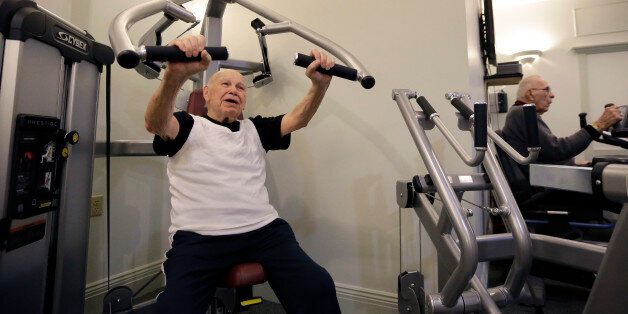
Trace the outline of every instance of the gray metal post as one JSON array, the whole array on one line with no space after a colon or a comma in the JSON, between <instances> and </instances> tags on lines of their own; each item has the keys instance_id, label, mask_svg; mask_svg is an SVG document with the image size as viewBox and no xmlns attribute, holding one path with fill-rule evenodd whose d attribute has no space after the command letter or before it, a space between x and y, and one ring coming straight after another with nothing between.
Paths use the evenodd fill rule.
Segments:
<instances>
[{"instance_id":1,"label":"gray metal post","mask_svg":"<svg viewBox=\"0 0 628 314\"><path fill-rule=\"evenodd\" d=\"M454 306L464 290L467 284L475 272L478 263L477 248L477 244L473 235L473 231L465 217L462 214L463 210L454 191L447 182L447 178L440 164L433 162L436 158L430 143L425 133L415 118L415 113L408 99L416 97L416 93L406 90L395 89L393 92L393 98L396 102L408 127L422 158L443 201L447 214L451 219L453 227L459 238L459 242L461 253L461 257L459 263L452 273L450 278L441 291L442 299L444 305L450 307Z\"/></svg>"}]
</instances>

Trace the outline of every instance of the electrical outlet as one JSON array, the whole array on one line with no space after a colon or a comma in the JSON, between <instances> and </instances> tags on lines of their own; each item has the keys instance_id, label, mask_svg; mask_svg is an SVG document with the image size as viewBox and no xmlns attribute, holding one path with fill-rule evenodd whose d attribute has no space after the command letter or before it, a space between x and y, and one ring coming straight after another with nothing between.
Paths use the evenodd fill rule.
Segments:
<instances>
[{"instance_id":1,"label":"electrical outlet","mask_svg":"<svg viewBox=\"0 0 628 314\"><path fill-rule=\"evenodd\" d=\"M103 213L103 195L93 195L91 198L91 203L90 216L92 217L97 216L101 216Z\"/></svg>"}]
</instances>

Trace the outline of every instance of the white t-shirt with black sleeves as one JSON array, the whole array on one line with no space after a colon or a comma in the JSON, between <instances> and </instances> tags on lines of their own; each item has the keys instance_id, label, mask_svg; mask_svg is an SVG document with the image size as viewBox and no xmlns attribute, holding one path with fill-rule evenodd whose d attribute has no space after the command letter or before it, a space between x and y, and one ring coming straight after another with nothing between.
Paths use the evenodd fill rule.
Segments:
<instances>
[{"instance_id":1,"label":"white t-shirt with black sleeves","mask_svg":"<svg viewBox=\"0 0 628 314\"><path fill-rule=\"evenodd\" d=\"M265 186L266 173L265 168L265 155L268 150L288 149L290 142L290 134L282 137L280 130L282 115L275 117L257 117L231 123L221 123L210 118L190 115L184 112L178 112L174 114L180 125L179 133L174 140L165 141L156 135L153 144L154 150L159 154L166 154L170 157L167 168L171 197L171 225L169 229L171 238L177 230L191 231L203 235L218 235L237 234L255 230L278 218L278 213L269 202L268 192Z\"/></svg>"}]
</instances>

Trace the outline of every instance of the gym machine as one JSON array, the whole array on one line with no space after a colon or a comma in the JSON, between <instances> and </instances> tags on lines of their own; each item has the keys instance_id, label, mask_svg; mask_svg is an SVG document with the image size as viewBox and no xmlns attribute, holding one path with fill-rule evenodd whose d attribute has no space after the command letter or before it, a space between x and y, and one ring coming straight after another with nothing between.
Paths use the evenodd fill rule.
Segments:
<instances>
[{"instance_id":1,"label":"gym machine","mask_svg":"<svg viewBox=\"0 0 628 314\"><path fill-rule=\"evenodd\" d=\"M213 59L208 69L199 75L191 77L195 91L200 89L210 76L221 68L235 69L245 75L254 74L253 84L257 89L272 82L273 78L269 64L268 49L265 37L272 34L292 33L326 50L346 65L337 64L329 70L318 68L319 72L358 82L366 89L372 88L376 80L355 57L339 45L307 28L275 12L265 8L250 0L209 0L207 5L201 31L206 39L206 49ZM194 15L182 6L186 1L152 0L127 9L116 16L110 25L109 36L118 64L125 68L134 69L141 75L149 79L159 78L160 70L166 68L166 61L178 61L199 60L199 58L188 58L175 46L163 46L162 32L178 20L195 25L199 23ZM258 18L252 20L251 25L258 37L263 61L257 62L229 59L228 49L222 45L222 20L227 4L237 4L259 15L272 23L267 25ZM119 287L113 289L103 302L103 311L109 313L152 313L154 300L133 306L131 289ZM151 141L115 141L97 144L97 156L154 156ZM141 37L137 45L131 41L127 32L132 25L138 21L162 12L164 16ZM298 66L306 67L313 61L312 57L297 52L293 63ZM248 265L246 269L253 269L255 273L248 273L245 277L264 278L261 265ZM227 313L238 309L225 303ZM230 272L244 271L237 265ZM177 108L187 110L187 106L178 103Z\"/></svg>"},{"instance_id":2,"label":"gym machine","mask_svg":"<svg viewBox=\"0 0 628 314\"><path fill-rule=\"evenodd\" d=\"M216 62L204 73L202 79L193 78L194 83L200 83L199 87L219 68L232 68L248 73L262 72L253 80L257 88L269 83L272 79L268 59L268 50L266 44L265 36L274 34L293 33L329 52L345 63L348 67L340 66L330 69L332 75L355 81L359 81L364 88L369 89L374 86L375 80L358 60L346 50L324 37L289 19L273 11L267 9L249 0L209 0L207 6L201 33L206 36L207 49L210 54L216 53L214 60L225 60L229 56L224 47L220 47L222 34L222 18L227 4L232 3L238 4L274 23L269 25L264 24L260 19L252 20L251 25L259 37L263 60L263 63L235 60ZM109 31L110 41L115 52L118 63L125 68L134 68L141 74L148 78L154 78L159 75L159 71L164 65L159 62L171 60L175 61L185 59L184 55L177 53L178 49L171 47L158 47L162 43L161 36L162 32L176 20L192 23L196 22L195 16L180 5L190 0L176 1L153 0L130 8L121 13L112 21ZM165 16L141 38L139 46L134 46L126 32L137 21L162 12ZM311 61L310 57L300 54L295 57L295 65L306 67Z\"/></svg>"},{"instance_id":3,"label":"gym machine","mask_svg":"<svg viewBox=\"0 0 628 314\"><path fill-rule=\"evenodd\" d=\"M456 175L446 174L434 152L425 131L437 126L445 134L445 138L455 146L433 108L425 98L408 89L394 89L393 95L429 173L425 176L415 176L412 181L398 181L396 187L398 205L402 208L413 208L419 219L436 248L438 256L438 274L439 288L437 293L428 293L424 290L423 274L417 271L403 271L398 278L398 306L400 312L423 313L461 313L485 311L491 313L499 313L501 308L517 301L523 291L525 278L528 274L533 258L598 273L597 279L585 309L585 313L619 312L628 305L625 297L628 293L628 285L620 278L625 278L627 271L620 265L628 256L628 250L617 243L628 234L628 215L624 209L620 215L610 242L607 247L548 236L529 233L496 157L494 148L488 142L482 163L485 173ZM521 156L492 130L488 129L486 133L482 130L485 112L471 111L461 99L461 95L452 93L446 96L459 112L459 128L474 135L476 151L480 142L478 135L488 138L519 163L532 163L538 155L538 127L534 105L525 105L524 110L528 134L528 157ZM501 217L507 227L508 233L476 236L467 221L470 212L463 209L460 201L465 191L479 191L492 190L497 206L493 207L480 206L487 213ZM628 176L628 165L614 164L602 169L600 175L604 179L587 183L598 185L604 195L613 201L628 203L628 188L625 183ZM478 263L511 258L513 262L504 284L490 288L485 286L475 274ZM443 204L441 213L434 208L433 201L437 196ZM409 100L415 99L422 110L415 110ZM470 165L457 148L458 154Z\"/></svg>"},{"instance_id":4,"label":"gym machine","mask_svg":"<svg viewBox=\"0 0 628 314\"><path fill-rule=\"evenodd\" d=\"M49 12L32 1L0 0L0 151L0 242L0 310L7 313L79 313L84 311L85 282L94 143L100 77L104 66L109 66L113 61L113 51L107 46L97 42L89 33Z\"/></svg>"},{"instance_id":5,"label":"gym machine","mask_svg":"<svg viewBox=\"0 0 628 314\"><path fill-rule=\"evenodd\" d=\"M366 90L375 86L375 79L356 57L342 47L325 37L273 11L263 7L250 0L208 0L200 33L206 37L206 49L221 60L215 59L204 73L191 77L194 89L200 89L210 76L221 68L239 70L243 75L254 74L253 83L256 89L269 84L273 79L268 59L268 50L265 37L273 34L292 33L324 49L346 64L346 66L338 64L328 72L322 68L319 71L354 81L358 81ZM163 0L153 0L130 8L117 15L110 25L109 32L110 41L120 65L126 68L132 68L147 79L156 79L165 65L164 60L181 60L181 56L174 47L163 47L162 33L176 21L180 21L193 24L200 23L192 13L181 6L190 0L167 1ZM229 59L228 49L222 46L222 19L228 4L237 4L274 23L267 25L258 18L252 21L251 25L258 37L262 56L262 62ZM152 141L137 141L117 140L112 142L110 147L112 156L153 156ZM128 29L141 20L162 12L164 16L142 36L137 44L132 43L128 34ZM297 53L293 64L306 68L312 60L309 56ZM97 143L97 156L105 156L105 143ZM187 110L187 102L176 103L178 109Z\"/></svg>"}]
</instances>

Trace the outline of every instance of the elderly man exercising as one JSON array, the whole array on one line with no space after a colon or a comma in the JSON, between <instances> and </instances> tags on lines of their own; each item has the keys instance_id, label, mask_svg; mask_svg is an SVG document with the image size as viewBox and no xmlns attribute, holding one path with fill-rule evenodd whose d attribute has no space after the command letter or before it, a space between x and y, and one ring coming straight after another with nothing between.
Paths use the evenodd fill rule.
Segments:
<instances>
[{"instance_id":1,"label":"elderly man exercising","mask_svg":"<svg viewBox=\"0 0 628 314\"><path fill-rule=\"evenodd\" d=\"M527 155L526 132L523 117L523 104L531 103L535 105L538 116L540 151L537 161L542 163L575 165L574 157L584 151L594 139L599 137L601 133L623 118L617 105L606 107L602 115L593 123L566 137L558 137L553 134L547 124L542 120L541 115L548 111L555 97L548 83L540 75L526 77L520 82L516 101L507 114L505 125L502 131L508 143L512 145L522 155Z\"/></svg>"},{"instance_id":2,"label":"elderly man exercising","mask_svg":"<svg viewBox=\"0 0 628 314\"><path fill-rule=\"evenodd\" d=\"M522 155L527 155L527 133L525 127L522 105L530 103L534 104L536 108L539 133L539 141L541 149L537 159L537 163L552 164L576 165L575 157L586 149L592 141L600 136L602 131L606 130L622 119L622 114L618 107L614 105L605 108L601 116L593 123L584 127L567 137L556 137L541 117L544 113L548 111L555 97L547 81L540 76L536 75L526 77L520 82L516 101L507 114L505 124L502 132L505 140ZM542 202L549 204L553 203L569 206L574 209L581 208L601 208L616 211L621 210L621 204L607 202L595 200L592 196L580 193L551 190L545 196ZM513 190L519 202L526 200L530 195L524 192ZM529 177L529 169L526 165L522 170Z\"/></svg>"},{"instance_id":3,"label":"elderly man exercising","mask_svg":"<svg viewBox=\"0 0 628 314\"><path fill-rule=\"evenodd\" d=\"M166 289L156 300L160 313L205 313L221 276L234 264L251 261L262 263L270 285L288 313L340 313L333 280L326 270L314 262L300 247L288 223L280 218L274 207L270 204L266 187L265 156L268 150L288 149L290 142L290 134L306 126L316 112L330 84L331 77L315 71L319 66L329 70L334 64L334 60L322 52L312 50L311 55L316 59L306 69L305 73L312 83L304 98L288 114L272 117L260 117L238 120L247 103L247 91L243 76L234 70L222 70L214 74L203 88L203 94L207 107L207 114L201 117L181 112L173 113L174 101L179 88L192 75L207 69L212 59L204 49L205 39L201 36L189 36L172 42L189 57L201 55L201 61L186 63L169 62L160 85L150 100L145 115L146 129L155 135L154 146L156 152L170 156L167 167L172 203L170 232L171 248L166 254L167 259L163 265L166 278Z\"/></svg>"}]
</instances>

